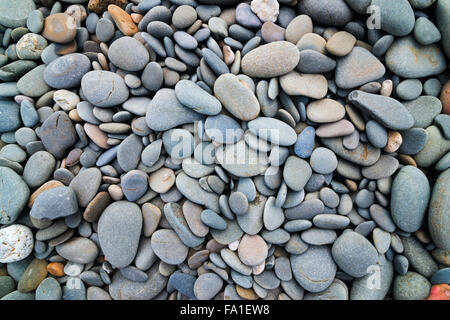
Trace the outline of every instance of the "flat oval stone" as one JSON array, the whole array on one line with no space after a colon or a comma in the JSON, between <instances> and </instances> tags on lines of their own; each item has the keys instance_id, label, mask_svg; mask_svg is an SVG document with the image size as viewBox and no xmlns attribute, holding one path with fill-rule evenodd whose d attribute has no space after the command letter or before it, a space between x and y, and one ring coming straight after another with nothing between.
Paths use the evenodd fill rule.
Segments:
<instances>
[{"instance_id":1,"label":"flat oval stone","mask_svg":"<svg viewBox=\"0 0 450 320\"><path fill-rule=\"evenodd\" d=\"M96 70L97 71L90 71L84 75L81 81L81 88L86 99L95 106L102 107L110 107L118 105L126 101L129 95L129 91L122 77L112 72Z\"/></svg>"},{"instance_id":2,"label":"flat oval stone","mask_svg":"<svg viewBox=\"0 0 450 320\"><path fill-rule=\"evenodd\" d=\"M393 295L396 300L425 300L429 294L431 287L431 285L428 279L417 273L412 271L407 273L404 275L399 275L395 277L393 285Z\"/></svg>"},{"instance_id":3,"label":"flat oval stone","mask_svg":"<svg viewBox=\"0 0 450 320\"><path fill-rule=\"evenodd\" d=\"M45 65L40 65L28 72L18 80L17 84L17 88L20 93L29 97L39 97L51 90L44 80L43 74L46 67Z\"/></svg>"},{"instance_id":4,"label":"flat oval stone","mask_svg":"<svg viewBox=\"0 0 450 320\"><path fill-rule=\"evenodd\" d=\"M173 265L181 264L186 258L188 253L188 247L183 244L175 232L171 230L167 229L161 229L154 232L151 238L151 245L153 250L158 257L159 258L166 263Z\"/></svg>"},{"instance_id":5,"label":"flat oval stone","mask_svg":"<svg viewBox=\"0 0 450 320\"><path fill-rule=\"evenodd\" d=\"M128 266L134 259L138 248L143 219L140 208L136 204L125 201L117 201L108 206L101 215L98 224L98 236L102 250L109 262L115 267L120 268Z\"/></svg>"},{"instance_id":6,"label":"flat oval stone","mask_svg":"<svg viewBox=\"0 0 450 320\"><path fill-rule=\"evenodd\" d=\"M214 95L232 115L241 120L247 121L255 119L258 115L260 111L260 105L254 93L236 76L229 73L221 75L214 83Z\"/></svg>"},{"instance_id":7,"label":"flat oval stone","mask_svg":"<svg viewBox=\"0 0 450 320\"><path fill-rule=\"evenodd\" d=\"M196 281L194 285L194 292L197 299L202 300L209 300L213 298L218 294L221 289L223 285L223 280L215 273L209 272L211 273L205 273L199 276Z\"/></svg>"},{"instance_id":8,"label":"flat oval stone","mask_svg":"<svg viewBox=\"0 0 450 320\"><path fill-rule=\"evenodd\" d=\"M311 176L312 172L310 165L306 161L295 156L289 156L286 161L283 171L283 177L284 181L289 188L295 191L301 191L305 186Z\"/></svg>"},{"instance_id":9,"label":"flat oval stone","mask_svg":"<svg viewBox=\"0 0 450 320\"><path fill-rule=\"evenodd\" d=\"M242 238L239 244L238 250L238 254L241 261L245 264L249 266L256 266L263 262L267 258L268 252L267 245L265 241L258 235L249 235L245 234Z\"/></svg>"},{"instance_id":10,"label":"flat oval stone","mask_svg":"<svg viewBox=\"0 0 450 320\"><path fill-rule=\"evenodd\" d=\"M19 216L28 200L30 193L28 186L14 170L6 167L0 167L0 210L2 213L0 217L0 224L9 224L15 221Z\"/></svg>"},{"instance_id":11,"label":"flat oval stone","mask_svg":"<svg viewBox=\"0 0 450 320\"><path fill-rule=\"evenodd\" d=\"M313 292L320 292L328 288L334 280L337 269L337 267L333 260L330 249L325 246L310 246L306 252L300 255L296 255L292 254L290 257L292 272L296 281L306 290Z\"/></svg>"},{"instance_id":12,"label":"flat oval stone","mask_svg":"<svg viewBox=\"0 0 450 320\"><path fill-rule=\"evenodd\" d=\"M277 207L275 204L275 197L269 197L265 204L263 218L265 228L270 231L274 230L280 227L283 223L285 219L284 213L282 208Z\"/></svg>"},{"instance_id":13,"label":"flat oval stone","mask_svg":"<svg viewBox=\"0 0 450 320\"><path fill-rule=\"evenodd\" d=\"M52 174L55 167L56 162L53 156L49 153L45 151L38 151L31 156L28 160L25 166L23 174L23 179L31 188L35 188L40 186L48 180Z\"/></svg>"},{"instance_id":14,"label":"flat oval stone","mask_svg":"<svg viewBox=\"0 0 450 320\"><path fill-rule=\"evenodd\" d=\"M302 131L298 136L294 147L294 151L296 155L302 158L309 158L313 150L315 142L315 131L314 127L310 126L309 126L302 130Z\"/></svg>"},{"instance_id":15,"label":"flat oval stone","mask_svg":"<svg viewBox=\"0 0 450 320\"><path fill-rule=\"evenodd\" d=\"M306 243L310 245L320 246L322 245L331 244L335 241L337 236L335 231L316 228L311 228L301 233L301 239Z\"/></svg>"},{"instance_id":16,"label":"flat oval stone","mask_svg":"<svg viewBox=\"0 0 450 320\"><path fill-rule=\"evenodd\" d=\"M39 259L34 259L28 266L19 281L17 287L19 291L24 293L29 292L35 290L42 281L46 278L47 274L47 261Z\"/></svg>"},{"instance_id":17,"label":"flat oval stone","mask_svg":"<svg viewBox=\"0 0 450 320\"><path fill-rule=\"evenodd\" d=\"M270 118L266 117L260 117L257 119L253 120L248 123L248 127L252 133L261 138L274 144L282 146L289 146L295 144L297 137L295 132L293 128L288 125L284 122L277 119Z\"/></svg>"},{"instance_id":18,"label":"flat oval stone","mask_svg":"<svg viewBox=\"0 0 450 320\"><path fill-rule=\"evenodd\" d=\"M218 147L216 151L216 159L227 171L239 177L252 177L263 173L268 167L268 156L264 153L258 153L247 146L245 142L242 140L233 145L227 145L224 147Z\"/></svg>"},{"instance_id":19,"label":"flat oval stone","mask_svg":"<svg viewBox=\"0 0 450 320\"><path fill-rule=\"evenodd\" d=\"M243 58L241 63L242 71L245 74L252 77L261 78L269 78L283 75L293 70L297 65L300 59L297 47L289 41L276 41L261 46L248 52ZM273 61L277 61L277 63L272 63Z\"/></svg>"},{"instance_id":20,"label":"flat oval stone","mask_svg":"<svg viewBox=\"0 0 450 320\"><path fill-rule=\"evenodd\" d=\"M0 124L0 133L9 132L17 129L21 126L20 113L19 115L20 106L12 101L0 99L0 111L1 115Z\"/></svg>"},{"instance_id":21,"label":"flat oval stone","mask_svg":"<svg viewBox=\"0 0 450 320\"><path fill-rule=\"evenodd\" d=\"M204 119L202 115L182 105L178 100L176 96L175 90L166 88L160 90L156 93L147 109L146 118L146 122L150 129L158 131L164 131L178 126L182 124L190 123Z\"/></svg>"},{"instance_id":22,"label":"flat oval stone","mask_svg":"<svg viewBox=\"0 0 450 320\"><path fill-rule=\"evenodd\" d=\"M415 232L421 227L427 208L430 197L430 186L428 180L422 171L412 166L404 166L399 172L395 178L392 185L391 200L391 211L392 217L396 225L404 231L409 232Z\"/></svg>"},{"instance_id":23,"label":"flat oval stone","mask_svg":"<svg viewBox=\"0 0 450 320\"><path fill-rule=\"evenodd\" d=\"M57 246L56 247L56 252L61 256L69 261L81 264L85 264L93 262L98 256L99 250L95 242L89 239L81 237L75 237Z\"/></svg>"},{"instance_id":24,"label":"flat oval stone","mask_svg":"<svg viewBox=\"0 0 450 320\"><path fill-rule=\"evenodd\" d=\"M43 74L44 80L49 86L58 89L71 88L79 86L83 77L90 69L90 60L86 55L78 53L72 53L60 57L51 62L45 69Z\"/></svg>"},{"instance_id":25,"label":"flat oval stone","mask_svg":"<svg viewBox=\"0 0 450 320\"><path fill-rule=\"evenodd\" d=\"M147 190L148 186L148 177L146 173L142 171L138 170L132 170L124 175L121 180L121 184L122 190L124 194L128 201L136 201L144 195Z\"/></svg>"},{"instance_id":26,"label":"flat oval stone","mask_svg":"<svg viewBox=\"0 0 450 320\"><path fill-rule=\"evenodd\" d=\"M343 271L352 276L357 278L365 276L368 272L369 267L377 263L378 259L378 254L375 248L368 240L358 233L349 231L342 234L334 243L332 247L332 254L334 260Z\"/></svg>"},{"instance_id":27,"label":"flat oval stone","mask_svg":"<svg viewBox=\"0 0 450 320\"><path fill-rule=\"evenodd\" d=\"M137 71L142 70L146 66L149 61L150 57L148 52L146 48L137 40L129 36L125 36L118 39L111 43L108 50L108 57L113 64L122 69L128 71Z\"/></svg>"},{"instance_id":28,"label":"flat oval stone","mask_svg":"<svg viewBox=\"0 0 450 320\"><path fill-rule=\"evenodd\" d=\"M246 233L251 235L255 235L260 232L263 226L263 214L265 205L267 198L262 195L258 194L254 200L249 203L249 207L245 215L237 216L237 221L241 229Z\"/></svg>"},{"instance_id":29,"label":"flat oval stone","mask_svg":"<svg viewBox=\"0 0 450 320\"><path fill-rule=\"evenodd\" d=\"M309 103L306 109L306 114L309 119L317 123L325 123L334 122L339 120L343 118L345 114L345 110L341 103L337 101L328 98L320 100Z\"/></svg>"},{"instance_id":30,"label":"flat oval stone","mask_svg":"<svg viewBox=\"0 0 450 320\"><path fill-rule=\"evenodd\" d=\"M438 45L420 46L412 36L408 36L395 41L386 53L385 58L387 68L397 75L404 78L420 78L438 74L444 71L447 65L445 57Z\"/></svg>"},{"instance_id":31,"label":"flat oval stone","mask_svg":"<svg viewBox=\"0 0 450 320\"><path fill-rule=\"evenodd\" d=\"M450 192L448 182L450 175L450 168L440 174L434 186L429 208L428 217L428 224L431 237L436 245L440 248L444 250L450 251L450 239L447 232L449 225L450 202L448 196Z\"/></svg>"},{"instance_id":32,"label":"flat oval stone","mask_svg":"<svg viewBox=\"0 0 450 320\"><path fill-rule=\"evenodd\" d=\"M335 82L337 86L344 89L350 89L358 87L369 82L377 80L383 76L386 70L383 64L371 52L364 48L360 47L354 47L350 54L340 58L337 61Z\"/></svg>"},{"instance_id":33,"label":"flat oval stone","mask_svg":"<svg viewBox=\"0 0 450 320\"><path fill-rule=\"evenodd\" d=\"M317 128L316 133L317 136L323 138L330 138L334 137L347 136L351 134L355 131L355 128L351 122L347 120L343 119L336 122L324 124L321 125Z\"/></svg>"},{"instance_id":34,"label":"flat oval stone","mask_svg":"<svg viewBox=\"0 0 450 320\"><path fill-rule=\"evenodd\" d=\"M181 80L176 84L175 89L175 93L178 100L185 106L199 113L207 115L215 115L219 113L222 108L221 104L218 100L192 81L186 80Z\"/></svg>"},{"instance_id":35,"label":"flat oval stone","mask_svg":"<svg viewBox=\"0 0 450 320\"><path fill-rule=\"evenodd\" d=\"M299 73L295 71L292 71L280 77L280 84L285 93L289 95L301 95L315 99L321 99L325 97L328 91L328 83L326 79L323 75L319 74L307 74Z\"/></svg>"},{"instance_id":36,"label":"flat oval stone","mask_svg":"<svg viewBox=\"0 0 450 320\"><path fill-rule=\"evenodd\" d=\"M98 168L88 168L88 169L81 171L71 182L69 186L74 190L77 196L78 202L81 207L86 207L89 203L96 195L101 182L102 174Z\"/></svg>"},{"instance_id":37,"label":"flat oval stone","mask_svg":"<svg viewBox=\"0 0 450 320\"><path fill-rule=\"evenodd\" d=\"M359 143L358 147L353 150L349 150L344 147L342 143L342 138L323 138L321 140L324 145L331 150L344 159L356 164L363 166L368 166L372 165L377 162L380 156L380 149L376 148L369 144Z\"/></svg>"}]
</instances>

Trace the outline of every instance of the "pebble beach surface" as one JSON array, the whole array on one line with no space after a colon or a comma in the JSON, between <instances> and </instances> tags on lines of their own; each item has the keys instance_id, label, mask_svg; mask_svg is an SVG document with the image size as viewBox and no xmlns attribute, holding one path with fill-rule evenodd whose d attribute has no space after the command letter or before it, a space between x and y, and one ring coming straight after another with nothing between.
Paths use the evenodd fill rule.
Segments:
<instances>
[{"instance_id":1,"label":"pebble beach surface","mask_svg":"<svg viewBox=\"0 0 450 320\"><path fill-rule=\"evenodd\" d=\"M450 300L450 84L448 68L450 53L450 0L60 0L0 0L0 300L347 300Z\"/></svg>"}]
</instances>

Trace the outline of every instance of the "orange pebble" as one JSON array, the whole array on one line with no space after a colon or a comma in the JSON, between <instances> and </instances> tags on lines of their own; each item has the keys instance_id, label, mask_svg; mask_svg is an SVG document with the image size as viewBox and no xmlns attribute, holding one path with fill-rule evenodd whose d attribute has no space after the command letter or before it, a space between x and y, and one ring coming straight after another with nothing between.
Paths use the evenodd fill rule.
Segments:
<instances>
[{"instance_id":1,"label":"orange pebble","mask_svg":"<svg viewBox=\"0 0 450 320\"><path fill-rule=\"evenodd\" d=\"M65 275L64 270L64 266L62 263L58 262L52 262L47 265L47 270L50 274L54 276L61 277Z\"/></svg>"},{"instance_id":2,"label":"orange pebble","mask_svg":"<svg viewBox=\"0 0 450 320\"><path fill-rule=\"evenodd\" d=\"M429 296L426 300L450 300L450 286L447 284L439 284L437 285L433 285L430 291L430 295Z\"/></svg>"}]
</instances>

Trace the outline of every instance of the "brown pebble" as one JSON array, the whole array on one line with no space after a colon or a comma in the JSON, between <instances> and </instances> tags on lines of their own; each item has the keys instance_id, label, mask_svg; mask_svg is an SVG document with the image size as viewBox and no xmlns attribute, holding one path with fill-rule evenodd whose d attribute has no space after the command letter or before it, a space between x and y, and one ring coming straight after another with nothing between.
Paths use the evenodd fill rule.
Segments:
<instances>
[{"instance_id":1,"label":"brown pebble","mask_svg":"<svg viewBox=\"0 0 450 320\"><path fill-rule=\"evenodd\" d=\"M429 244L431 241L430 237L424 230L420 229L414 233L417 239L421 242L425 244Z\"/></svg>"},{"instance_id":2,"label":"brown pebble","mask_svg":"<svg viewBox=\"0 0 450 320\"><path fill-rule=\"evenodd\" d=\"M345 183L347 187L348 187L350 191L354 192L357 191L358 187L356 182L352 180L348 179L345 179Z\"/></svg>"},{"instance_id":3,"label":"brown pebble","mask_svg":"<svg viewBox=\"0 0 450 320\"><path fill-rule=\"evenodd\" d=\"M256 294L253 289L249 288L249 289L244 288L238 285L236 285L236 290L239 296L244 299L249 300L255 300L259 298Z\"/></svg>"},{"instance_id":4,"label":"brown pebble","mask_svg":"<svg viewBox=\"0 0 450 320\"><path fill-rule=\"evenodd\" d=\"M387 144L384 148L385 151L389 153L392 153L398 150L400 147L402 143L402 138L401 134L397 131L389 131L388 134L388 139Z\"/></svg>"},{"instance_id":5,"label":"brown pebble","mask_svg":"<svg viewBox=\"0 0 450 320\"><path fill-rule=\"evenodd\" d=\"M202 21L200 20L198 20L194 22L186 31L188 34L192 35L200 29L202 25Z\"/></svg>"},{"instance_id":6,"label":"brown pebble","mask_svg":"<svg viewBox=\"0 0 450 320\"><path fill-rule=\"evenodd\" d=\"M268 42L279 41L283 41L285 38L285 29L270 21L268 21L263 24L261 28L261 34L264 41Z\"/></svg>"},{"instance_id":7,"label":"brown pebble","mask_svg":"<svg viewBox=\"0 0 450 320\"><path fill-rule=\"evenodd\" d=\"M383 81L382 86L381 84L381 89L380 91L381 95L389 97L391 96L393 89L393 84L392 80L388 80L390 79Z\"/></svg>"},{"instance_id":8,"label":"brown pebble","mask_svg":"<svg viewBox=\"0 0 450 320\"><path fill-rule=\"evenodd\" d=\"M102 148L107 149L110 147L107 143L108 137L102 130L100 130L98 126L88 123L84 123L84 128L85 132L92 141L97 145Z\"/></svg>"},{"instance_id":9,"label":"brown pebble","mask_svg":"<svg viewBox=\"0 0 450 320\"><path fill-rule=\"evenodd\" d=\"M79 116L78 111L75 109L73 109L69 111L69 118L73 121L77 122L81 122L82 120Z\"/></svg>"},{"instance_id":10,"label":"brown pebble","mask_svg":"<svg viewBox=\"0 0 450 320\"><path fill-rule=\"evenodd\" d=\"M111 185L108 187L108 191L110 195L113 200L118 201L122 199L123 197L123 192L119 185Z\"/></svg>"},{"instance_id":11,"label":"brown pebble","mask_svg":"<svg viewBox=\"0 0 450 320\"><path fill-rule=\"evenodd\" d=\"M83 217L86 221L91 222L96 222L99 218L103 211L111 202L111 198L108 192L101 191L90 201L83 214Z\"/></svg>"},{"instance_id":12,"label":"brown pebble","mask_svg":"<svg viewBox=\"0 0 450 320\"><path fill-rule=\"evenodd\" d=\"M128 3L128 1L126 0L89 0L88 7L89 10L98 14L102 14L103 12L107 10L108 6L112 4L116 5L124 9Z\"/></svg>"},{"instance_id":13,"label":"brown pebble","mask_svg":"<svg viewBox=\"0 0 450 320\"><path fill-rule=\"evenodd\" d=\"M142 206L143 224L143 233L145 237L150 237L157 228L159 224L162 214L161 215L161 210L156 206L151 203L146 203Z\"/></svg>"},{"instance_id":14,"label":"brown pebble","mask_svg":"<svg viewBox=\"0 0 450 320\"><path fill-rule=\"evenodd\" d=\"M400 162L401 163L405 165L409 165L417 167L417 163L416 162L412 156L403 154L399 154L398 157L397 157Z\"/></svg>"},{"instance_id":15,"label":"brown pebble","mask_svg":"<svg viewBox=\"0 0 450 320\"><path fill-rule=\"evenodd\" d=\"M224 58L224 62L228 65L230 65L234 62L235 56L235 55L230 46L226 45L224 45L222 49L223 54Z\"/></svg>"},{"instance_id":16,"label":"brown pebble","mask_svg":"<svg viewBox=\"0 0 450 320\"><path fill-rule=\"evenodd\" d=\"M113 4L112 4L108 6L108 11L116 24L119 30L126 36L132 36L136 33L138 32L138 28L133 21L130 15L125 11L118 6Z\"/></svg>"},{"instance_id":17,"label":"brown pebble","mask_svg":"<svg viewBox=\"0 0 450 320\"><path fill-rule=\"evenodd\" d=\"M450 115L450 80L448 80L442 89L440 99L442 103L442 113L449 115Z\"/></svg>"},{"instance_id":18,"label":"brown pebble","mask_svg":"<svg viewBox=\"0 0 450 320\"><path fill-rule=\"evenodd\" d=\"M42 36L51 41L59 43L68 43L74 40L76 36L76 22L74 18L64 13L56 13L48 16L44 21L44 27L42 32Z\"/></svg>"},{"instance_id":19,"label":"brown pebble","mask_svg":"<svg viewBox=\"0 0 450 320\"><path fill-rule=\"evenodd\" d=\"M78 148L77 148L70 151L65 161L66 166L70 167L78 163L83 152L83 150Z\"/></svg>"},{"instance_id":20,"label":"brown pebble","mask_svg":"<svg viewBox=\"0 0 450 320\"><path fill-rule=\"evenodd\" d=\"M135 13L131 13L131 17L134 23L138 24L142 19L143 17L143 15Z\"/></svg>"},{"instance_id":21,"label":"brown pebble","mask_svg":"<svg viewBox=\"0 0 450 320\"><path fill-rule=\"evenodd\" d=\"M58 262L52 262L47 265L47 269L48 273L52 275L57 277L61 277L65 275L64 270L64 266L62 263Z\"/></svg>"},{"instance_id":22,"label":"brown pebble","mask_svg":"<svg viewBox=\"0 0 450 320\"><path fill-rule=\"evenodd\" d=\"M39 259L34 259L28 266L19 281L17 288L20 292L24 293L32 291L36 289L39 285L46 277L48 273L47 268L47 261Z\"/></svg>"}]
</instances>

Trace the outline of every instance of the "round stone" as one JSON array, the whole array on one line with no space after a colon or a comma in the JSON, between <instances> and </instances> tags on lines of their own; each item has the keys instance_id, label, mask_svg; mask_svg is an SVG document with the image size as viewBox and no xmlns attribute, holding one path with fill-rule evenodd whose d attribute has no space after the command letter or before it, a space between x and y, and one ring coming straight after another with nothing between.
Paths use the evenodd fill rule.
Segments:
<instances>
[{"instance_id":1,"label":"round stone","mask_svg":"<svg viewBox=\"0 0 450 320\"><path fill-rule=\"evenodd\" d=\"M113 64L122 69L128 71L137 71L142 70L146 66L149 61L150 57L148 52L146 48L137 40L128 36L126 36L113 41L108 50L108 57Z\"/></svg>"},{"instance_id":2,"label":"round stone","mask_svg":"<svg viewBox=\"0 0 450 320\"><path fill-rule=\"evenodd\" d=\"M342 270L352 276L359 278L369 273L369 267L376 264L378 260L378 254L375 248L368 240L358 233L350 231L351 232L346 232L336 239L332 247L332 251L333 259Z\"/></svg>"},{"instance_id":3,"label":"round stone","mask_svg":"<svg viewBox=\"0 0 450 320\"><path fill-rule=\"evenodd\" d=\"M161 260L168 264L175 265L182 263L186 259L188 252L188 247L183 244L175 232L171 230L167 229L161 229L154 232L151 238L151 245L154 252Z\"/></svg>"},{"instance_id":4,"label":"round stone","mask_svg":"<svg viewBox=\"0 0 450 320\"><path fill-rule=\"evenodd\" d=\"M118 105L126 101L129 95L129 91L122 77L110 71L90 71L84 75L81 81L81 88L86 99L95 106L102 107L110 107Z\"/></svg>"},{"instance_id":5,"label":"round stone","mask_svg":"<svg viewBox=\"0 0 450 320\"><path fill-rule=\"evenodd\" d=\"M65 13L54 13L45 18L44 24L44 28L42 34L45 38L53 42L65 44L74 40L76 36L77 30L77 25L75 19L71 16Z\"/></svg>"},{"instance_id":6,"label":"round stone","mask_svg":"<svg viewBox=\"0 0 450 320\"><path fill-rule=\"evenodd\" d=\"M337 167L337 158L333 151L326 148L321 147L314 149L311 155L310 162L311 168L316 172L322 174L328 174L334 171Z\"/></svg>"},{"instance_id":7,"label":"round stone","mask_svg":"<svg viewBox=\"0 0 450 320\"><path fill-rule=\"evenodd\" d=\"M14 224L0 230L0 241L2 244L0 251L0 263L9 263L19 261L24 259L30 255L33 250L34 241L33 234L29 228L25 226L17 224Z\"/></svg>"},{"instance_id":8,"label":"round stone","mask_svg":"<svg viewBox=\"0 0 450 320\"><path fill-rule=\"evenodd\" d=\"M134 259L138 248L143 219L140 208L136 204L125 201L117 201L108 206L104 211L101 216L98 223L98 235L102 251L105 255L106 259L115 267L120 268L128 266Z\"/></svg>"}]
</instances>

